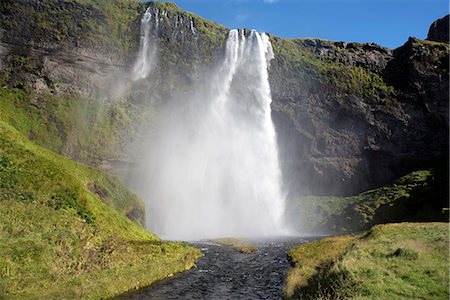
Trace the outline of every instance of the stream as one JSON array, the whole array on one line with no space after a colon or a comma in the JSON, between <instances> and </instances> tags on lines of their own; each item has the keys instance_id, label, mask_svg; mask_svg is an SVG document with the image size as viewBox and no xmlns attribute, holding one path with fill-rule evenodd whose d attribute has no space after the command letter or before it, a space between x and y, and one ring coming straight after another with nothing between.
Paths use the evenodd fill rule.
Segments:
<instances>
[{"instance_id":1,"label":"stream","mask_svg":"<svg viewBox=\"0 0 450 300\"><path fill-rule=\"evenodd\" d=\"M188 271L139 290L121 296L117 299L223 299L282 299L282 290L285 278L290 265L287 258L287 253L291 247L313 239L298 238L291 238L275 239L263 241L251 241L251 244L257 246L257 250L249 254L241 253L231 247L208 242L189 243L201 250L204 256L197 261L197 267Z\"/></svg>"}]
</instances>

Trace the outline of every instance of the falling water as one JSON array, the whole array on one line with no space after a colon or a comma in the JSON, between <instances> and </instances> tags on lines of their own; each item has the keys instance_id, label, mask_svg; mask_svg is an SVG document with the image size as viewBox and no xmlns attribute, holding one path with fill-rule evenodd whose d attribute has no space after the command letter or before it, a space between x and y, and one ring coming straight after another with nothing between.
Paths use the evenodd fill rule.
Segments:
<instances>
[{"instance_id":1,"label":"falling water","mask_svg":"<svg viewBox=\"0 0 450 300\"><path fill-rule=\"evenodd\" d=\"M155 62L157 53L157 45L156 41L154 37L154 26L152 22L152 11L151 7L148 7L141 20L140 35L140 46L139 53L133 68L133 79L134 81L145 78L148 76ZM158 16L156 14L156 27L157 25Z\"/></svg>"},{"instance_id":2,"label":"falling water","mask_svg":"<svg viewBox=\"0 0 450 300\"><path fill-rule=\"evenodd\" d=\"M164 238L190 240L228 236L239 237L258 237L280 235L284 234L284 199L280 186L280 175L274 127L271 118L271 94L268 79L268 65L274 54L268 36L252 31L246 35L244 31L231 30L226 45L225 57L220 67L197 88L191 99L183 99L169 109L170 112L149 142L145 168L148 173L143 176L142 193L146 200L149 228Z\"/></svg>"}]
</instances>

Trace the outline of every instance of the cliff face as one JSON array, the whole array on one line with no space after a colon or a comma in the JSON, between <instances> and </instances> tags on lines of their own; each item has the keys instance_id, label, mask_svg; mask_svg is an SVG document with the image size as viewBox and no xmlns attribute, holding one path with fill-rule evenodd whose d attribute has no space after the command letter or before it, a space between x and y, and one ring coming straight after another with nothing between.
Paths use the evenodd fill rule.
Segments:
<instances>
[{"instance_id":1,"label":"cliff face","mask_svg":"<svg viewBox=\"0 0 450 300\"><path fill-rule=\"evenodd\" d=\"M271 37L275 53L269 74L273 97L273 118L278 135L283 172L286 186L292 196L300 194L351 194L386 183L420 166L425 168L448 154L448 43L411 39L403 46L392 51L374 44L348 43L309 39L290 40ZM0 3L0 81L2 85L26 90L31 102L35 94L52 94L64 99L73 94L89 99L103 99L104 103L113 103L120 108L113 116L123 115L127 122L121 121L118 126L132 126L133 120L144 121L157 113L157 104L167 101L173 93L188 93L190 85L223 54L227 29L219 25L183 11L171 3L150 3L153 21L158 21L155 42L159 49L159 61L148 78L135 82L130 81L130 72L138 51L140 19L149 4L127 1L6 0ZM87 159L73 152L60 152L73 158L95 164L104 159L124 159L119 146L116 152ZM102 148L117 149L107 141L94 148L83 148L82 143L73 143L70 149L83 149L84 153L101 152ZM111 139L121 145L122 135L114 136L116 130L111 130ZM139 134L134 130L128 130L124 135L128 139Z\"/></svg>"},{"instance_id":2,"label":"cliff face","mask_svg":"<svg viewBox=\"0 0 450 300\"><path fill-rule=\"evenodd\" d=\"M10 86L30 86L36 90L60 93L79 94L87 94L103 88L107 81L118 74L126 63L131 52L135 53L136 41L140 33L134 27L137 18L144 7L138 3L123 1L117 1L113 4L109 4L105 1L65 1L8 0L0 2L0 23L3 69L1 78Z\"/></svg>"},{"instance_id":3,"label":"cliff face","mask_svg":"<svg viewBox=\"0 0 450 300\"><path fill-rule=\"evenodd\" d=\"M0 56L2 63L1 81L11 86L28 86L37 90L45 90L54 93L73 93L95 97L106 96L112 98L123 95L117 92L108 93L119 81L123 83L123 89L129 88L129 71L138 53L141 17L150 4L154 22L158 22L157 31L158 40L153 41L159 45L160 55L160 62L156 67L154 78L168 82L169 88L174 83L190 81L186 77L193 76L193 64L200 65L212 62L221 48L226 35L226 28L181 10L171 3L144 3L124 0L114 1L81 1L53 0L48 1L30 0L7 0L0 2ZM155 84L163 90L162 84Z\"/></svg>"},{"instance_id":4,"label":"cliff face","mask_svg":"<svg viewBox=\"0 0 450 300\"><path fill-rule=\"evenodd\" d=\"M290 191L296 194L332 194L339 195L352 194L387 183L419 166L431 166L433 161L448 156L448 54L449 48L447 44L423 41L411 38L405 45L393 51L371 44L340 43L316 40L288 40L274 39L275 59L271 67L271 79L273 96L274 120L277 128L286 183Z\"/></svg>"},{"instance_id":5,"label":"cliff face","mask_svg":"<svg viewBox=\"0 0 450 300\"><path fill-rule=\"evenodd\" d=\"M221 52L227 30L221 26L180 10L172 3L154 3L147 4L136 1L122 1L9 0L0 2L0 86L10 88L17 88L23 93L11 104L26 116L26 122L21 118L7 114L27 136L36 143L76 160L105 168L117 175L125 172L123 162L132 161L127 150L130 143L139 136L140 124L149 122L155 114L155 105L166 101L174 91L185 90L196 79L202 68L214 62ZM159 48L159 62L147 79L133 82L130 74L138 52L141 18L150 4L154 22L159 22L156 32L157 38L154 42ZM28 124L44 123L43 129Z\"/></svg>"}]
</instances>

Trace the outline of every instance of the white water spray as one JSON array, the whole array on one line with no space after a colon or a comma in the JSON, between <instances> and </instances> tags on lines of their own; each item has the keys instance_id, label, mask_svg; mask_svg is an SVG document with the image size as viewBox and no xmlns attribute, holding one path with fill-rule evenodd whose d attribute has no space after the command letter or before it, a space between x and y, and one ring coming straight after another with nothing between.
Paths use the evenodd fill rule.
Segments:
<instances>
[{"instance_id":1,"label":"white water spray","mask_svg":"<svg viewBox=\"0 0 450 300\"><path fill-rule=\"evenodd\" d=\"M246 36L245 31L231 30L226 45L225 59L213 75L197 89L192 99L183 99L169 109L169 114L150 141L148 147L147 160L144 167L147 173L142 176L141 193L146 200L147 214L149 229L164 238L188 240L219 237L261 237L285 234L284 217L284 198L282 193L275 132L271 117L271 94L268 79L268 65L274 54L268 36L252 31Z\"/></svg>"},{"instance_id":2,"label":"white water spray","mask_svg":"<svg viewBox=\"0 0 450 300\"><path fill-rule=\"evenodd\" d=\"M141 79L146 78L149 74L156 61L158 47L157 46L156 40L154 37L154 26L152 22L152 12L151 7L148 7L141 20L140 35L140 48L139 53L133 68L133 80L135 81ZM156 15L155 18L156 30L158 25L158 15Z\"/></svg>"}]
</instances>

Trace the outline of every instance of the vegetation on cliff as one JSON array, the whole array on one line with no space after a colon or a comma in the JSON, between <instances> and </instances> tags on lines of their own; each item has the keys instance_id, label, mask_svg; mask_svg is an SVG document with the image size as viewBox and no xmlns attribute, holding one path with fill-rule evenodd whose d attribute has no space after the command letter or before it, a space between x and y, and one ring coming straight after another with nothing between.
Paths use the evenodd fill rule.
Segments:
<instances>
[{"instance_id":1,"label":"vegetation on cliff","mask_svg":"<svg viewBox=\"0 0 450 300\"><path fill-rule=\"evenodd\" d=\"M160 38L162 42L178 43L182 36L173 30L174 27L186 27L186 35L191 30L203 38L193 41L186 38L186 42L201 44L200 50L212 51L209 48L218 46L225 39L226 28L216 23L180 9L173 2L168 2L129 0L110 1L106 0L93 1L89 0L78 0L74 1L58 0L45 1L25 0L17 1L8 0L0 2L0 13L4 16L0 20L0 41L16 45L21 45L44 50L56 50L73 51L78 54L96 57L107 57L106 62L124 65L132 61L139 46L139 38L140 18L149 5L159 11L158 18L161 18Z\"/></svg>"},{"instance_id":2,"label":"vegetation on cliff","mask_svg":"<svg viewBox=\"0 0 450 300\"><path fill-rule=\"evenodd\" d=\"M4 16L0 21L0 27L3 31L2 41L19 45L36 46L40 47L44 46L48 49L68 50L72 48L90 48L101 53L114 53L118 55L128 54L136 45L136 39L139 33L135 31L133 27L145 5L139 1L129 1L125 0L113 1L102 0L98 1L88 1L84 0L72 1L29 1L25 0L19 1L12 1L8 0L0 2L0 11ZM17 36L17 31L21 32Z\"/></svg>"},{"instance_id":3,"label":"vegetation on cliff","mask_svg":"<svg viewBox=\"0 0 450 300\"><path fill-rule=\"evenodd\" d=\"M272 37L275 59L271 62L270 77L273 99L273 117L278 136L283 172L286 176L286 184L291 194L330 195L353 195L365 190L384 185L409 172L422 168L431 168L434 160L448 156L448 67L449 47L447 43L424 41L412 38L399 49L390 50L374 44L338 42L315 39L283 39Z\"/></svg>"},{"instance_id":4,"label":"vegetation on cliff","mask_svg":"<svg viewBox=\"0 0 450 300\"><path fill-rule=\"evenodd\" d=\"M187 91L201 64L212 63L217 53L223 48L227 28L180 9L173 3L166 2L114 1L91 1L87 0L67 1L44 1L24 0L20 1L5 1L0 4L0 14L5 17L0 19L0 42L6 43L7 50L0 54L0 86L8 88L2 90L3 116L13 120L15 127L36 143L58 153L81 162L97 165L103 160L131 160L124 147L139 136L137 130L143 121L147 124L154 121L153 107L158 103L166 102L175 92ZM152 41L159 45L159 64L155 65L154 75L141 82L130 83L129 69L132 65L139 47L140 17L149 5L159 20L158 35L160 40Z\"/></svg>"},{"instance_id":5,"label":"vegetation on cliff","mask_svg":"<svg viewBox=\"0 0 450 300\"><path fill-rule=\"evenodd\" d=\"M376 70L377 66L366 65L362 62L357 61L352 63L351 59L346 57L352 54L352 50L335 46L339 43L324 40L302 39L281 39L276 37L272 37L273 44L276 60L275 67L280 68L285 72L293 74L289 78L290 83L303 85L307 88L315 81L323 85L331 86L343 93L354 95L369 100L373 101L377 100L382 101L387 98L392 98L395 94L394 88L386 83ZM363 44L351 43L354 48L366 49L367 45ZM386 55L387 50L379 46L376 49L380 51L380 56ZM331 52L334 54L327 54Z\"/></svg>"},{"instance_id":6,"label":"vegetation on cliff","mask_svg":"<svg viewBox=\"0 0 450 300\"><path fill-rule=\"evenodd\" d=\"M292 249L289 254L293 267L289 272L284 291L286 298L295 299L401 299L405 298L442 299L448 299L450 294L449 287L449 269L448 250L449 236L448 223L403 223L399 224L377 225L366 233L356 236L344 236L327 238L302 245Z\"/></svg>"},{"instance_id":7,"label":"vegetation on cliff","mask_svg":"<svg viewBox=\"0 0 450 300\"><path fill-rule=\"evenodd\" d=\"M50 150L76 160L94 164L99 163L103 159L125 156L125 145L126 137L136 134L132 125L138 120L136 110L132 103L117 102L109 103L104 103L77 96L68 96L64 98L47 93L37 93L29 92L19 89L0 88L0 116L32 141Z\"/></svg>"}]
</instances>

